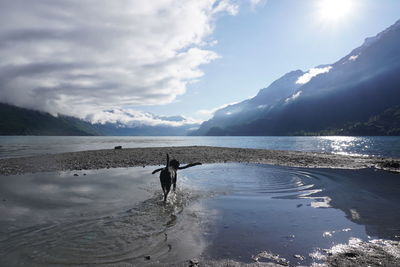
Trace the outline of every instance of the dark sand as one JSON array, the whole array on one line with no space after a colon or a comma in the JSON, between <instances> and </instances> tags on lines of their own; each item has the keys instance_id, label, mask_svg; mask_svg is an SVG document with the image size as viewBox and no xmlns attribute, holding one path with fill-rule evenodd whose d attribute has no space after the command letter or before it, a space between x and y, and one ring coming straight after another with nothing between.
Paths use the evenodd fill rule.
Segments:
<instances>
[{"instance_id":1,"label":"dark sand","mask_svg":"<svg viewBox=\"0 0 400 267\"><path fill-rule=\"evenodd\" d=\"M115 150L114 149L73 152L57 154L48 154L29 157L2 159L0 161L0 175L12 175L28 173L55 171L80 170L140 166L153 165L165 165L166 153L168 153L182 163L200 162L205 163L223 163L230 162L257 163L298 167L357 169L374 167L381 169L398 172L400 171L400 159L373 157L367 157L340 155L336 154L292 151L285 151L258 149L228 148L220 147L195 146L189 146L185 147L166 147L144 148L134 148Z\"/></svg>"}]
</instances>

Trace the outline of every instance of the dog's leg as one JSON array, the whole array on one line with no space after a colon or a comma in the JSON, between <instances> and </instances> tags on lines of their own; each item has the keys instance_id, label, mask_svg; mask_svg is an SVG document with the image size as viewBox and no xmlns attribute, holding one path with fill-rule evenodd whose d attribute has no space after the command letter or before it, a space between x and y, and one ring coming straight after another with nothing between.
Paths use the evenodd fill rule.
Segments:
<instances>
[{"instance_id":1,"label":"dog's leg","mask_svg":"<svg viewBox=\"0 0 400 267\"><path fill-rule=\"evenodd\" d=\"M176 172L173 178L172 177L173 190L175 193L176 189L176 183L177 179L177 175Z\"/></svg>"},{"instance_id":2,"label":"dog's leg","mask_svg":"<svg viewBox=\"0 0 400 267\"><path fill-rule=\"evenodd\" d=\"M167 194L166 189L163 185L162 189L164 197L164 203L166 200L167 196L168 192Z\"/></svg>"},{"instance_id":3,"label":"dog's leg","mask_svg":"<svg viewBox=\"0 0 400 267\"><path fill-rule=\"evenodd\" d=\"M168 194L169 194L171 186L171 184L166 184L164 189L163 187L164 197L164 202L166 202Z\"/></svg>"}]
</instances>

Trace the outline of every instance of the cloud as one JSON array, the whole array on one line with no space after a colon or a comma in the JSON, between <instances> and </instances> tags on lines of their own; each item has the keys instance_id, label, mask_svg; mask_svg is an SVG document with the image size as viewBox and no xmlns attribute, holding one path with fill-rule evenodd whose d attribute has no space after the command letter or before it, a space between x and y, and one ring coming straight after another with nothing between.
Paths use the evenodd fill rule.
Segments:
<instances>
[{"instance_id":1,"label":"cloud","mask_svg":"<svg viewBox=\"0 0 400 267\"><path fill-rule=\"evenodd\" d=\"M231 15L235 15L237 14L239 10L239 6L236 4L231 3L229 0L222 0L217 3L215 9L214 7L213 13L217 13L222 11L226 11L227 12Z\"/></svg>"},{"instance_id":2,"label":"cloud","mask_svg":"<svg viewBox=\"0 0 400 267\"><path fill-rule=\"evenodd\" d=\"M0 77L0 101L24 107L47 111L53 114L64 114L101 121L107 119L114 120L116 115L111 115L103 110L122 108L127 106L164 104L172 102L177 96L185 93L187 84L195 81L203 75L200 66L219 58L207 45L215 43L210 38L215 26L216 15L222 12L234 15L238 12L238 6L227 0L153 0L149 1L133 0L61 0L57 1L43 0L13 0L0 3Z\"/></svg>"},{"instance_id":3,"label":"cloud","mask_svg":"<svg viewBox=\"0 0 400 267\"><path fill-rule=\"evenodd\" d=\"M223 109L229 106L237 104L243 101L235 101L237 102L227 103L229 104L224 104L220 106L214 108L208 109L203 109L196 112L197 114L209 117L213 116L215 112L221 109ZM225 114L228 115L232 114L233 113L228 112ZM229 113L230 113L231 114L227 114Z\"/></svg>"},{"instance_id":4,"label":"cloud","mask_svg":"<svg viewBox=\"0 0 400 267\"><path fill-rule=\"evenodd\" d=\"M300 76L296 82L296 84L304 84L308 83L311 79L320 74L327 73L332 69L332 66L326 66L328 67L318 68L311 68L308 72L301 76Z\"/></svg>"},{"instance_id":5,"label":"cloud","mask_svg":"<svg viewBox=\"0 0 400 267\"><path fill-rule=\"evenodd\" d=\"M285 100L286 103L288 103L297 99L302 93L302 91L299 91L297 92L290 97Z\"/></svg>"},{"instance_id":6,"label":"cloud","mask_svg":"<svg viewBox=\"0 0 400 267\"><path fill-rule=\"evenodd\" d=\"M248 0L250 1L250 5L251 9L255 10L257 7L264 6L266 4L267 0Z\"/></svg>"},{"instance_id":7,"label":"cloud","mask_svg":"<svg viewBox=\"0 0 400 267\"><path fill-rule=\"evenodd\" d=\"M122 124L128 126L139 126L143 125L154 126L167 126L176 127L186 125L194 125L199 124L203 121L196 120L182 116L174 116L170 117L164 116L158 116L148 112L145 112L132 109L114 109L110 110L106 110L100 113L96 113L89 115L90 117L88 119L95 123L98 123L102 124L107 123L111 123Z\"/></svg>"},{"instance_id":8,"label":"cloud","mask_svg":"<svg viewBox=\"0 0 400 267\"><path fill-rule=\"evenodd\" d=\"M355 61L359 56L360 55L353 55L349 57L350 62L351 61Z\"/></svg>"},{"instance_id":9,"label":"cloud","mask_svg":"<svg viewBox=\"0 0 400 267\"><path fill-rule=\"evenodd\" d=\"M258 105L257 108L260 109L264 109L268 107L268 105L264 104L266 105Z\"/></svg>"}]
</instances>

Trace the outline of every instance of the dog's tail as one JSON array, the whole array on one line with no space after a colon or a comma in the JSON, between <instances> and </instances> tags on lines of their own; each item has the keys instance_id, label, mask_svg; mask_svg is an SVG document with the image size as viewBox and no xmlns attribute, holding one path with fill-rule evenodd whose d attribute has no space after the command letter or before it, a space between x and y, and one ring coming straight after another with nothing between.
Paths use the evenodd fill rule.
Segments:
<instances>
[{"instance_id":1,"label":"dog's tail","mask_svg":"<svg viewBox=\"0 0 400 267\"><path fill-rule=\"evenodd\" d=\"M169 161L170 163L169 159L169 155L167 152L167 161L166 166L168 169L169 165Z\"/></svg>"}]
</instances>

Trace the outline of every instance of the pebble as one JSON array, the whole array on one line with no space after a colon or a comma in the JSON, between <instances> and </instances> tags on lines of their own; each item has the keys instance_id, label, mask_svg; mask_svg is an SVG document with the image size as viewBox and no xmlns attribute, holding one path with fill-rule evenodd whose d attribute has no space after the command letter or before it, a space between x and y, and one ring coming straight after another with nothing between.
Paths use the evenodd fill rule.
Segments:
<instances>
[{"instance_id":1,"label":"pebble","mask_svg":"<svg viewBox=\"0 0 400 267\"><path fill-rule=\"evenodd\" d=\"M357 257L357 254L352 252L346 252L345 255L347 257Z\"/></svg>"},{"instance_id":2,"label":"pebble","mask_svg":"<svg viewBox=\"0 0 400 267\"><path fill-rule=\"evenodd\" d=\"M199 260L195 258L194 258L190 260L189 263L190 264L189 267L192 267L200 265L199 264Z\"/></svg>"},{"instance_id":3,"label":"pebble","mask_svg":"<svg viewBox=\"0 0 400 267\"><path fill-rule=\"evenodd\" d=\"M296 254L297 255L293 255L293 257L298 259L302 261L305 259L303 256Z\"/></svg>"}]
</instances>

